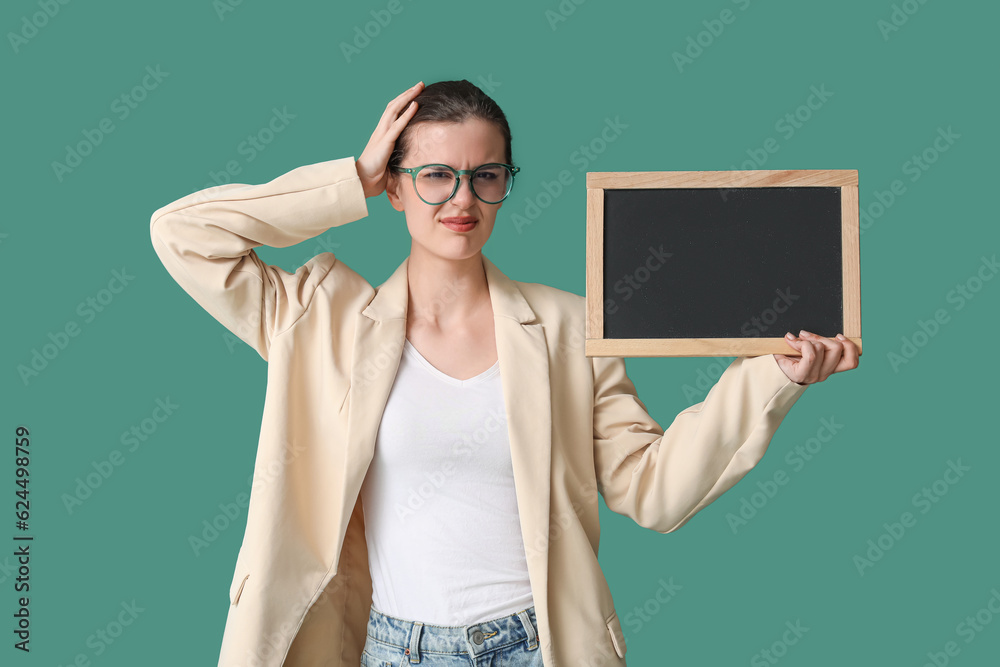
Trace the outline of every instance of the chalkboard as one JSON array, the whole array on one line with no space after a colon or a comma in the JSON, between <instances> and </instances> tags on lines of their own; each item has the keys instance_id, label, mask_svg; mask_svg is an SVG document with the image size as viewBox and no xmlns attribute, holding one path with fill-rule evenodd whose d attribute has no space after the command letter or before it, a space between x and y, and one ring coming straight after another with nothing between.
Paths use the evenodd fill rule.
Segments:
<instances>
[{"instance_id":1,"label":"chalkboard","mask_svg":"<svg viewBox=\"0 0 1000 667\"><path fill-rule=\"evenodd\" d=\"M587 176L587 356L750 356L770 353L799 354L783 340L784 332L804 329L827 337L842 333L861 347L857 170L794 170L788 171L672 172L590 172Z\"/></svg>"}]
</instances>

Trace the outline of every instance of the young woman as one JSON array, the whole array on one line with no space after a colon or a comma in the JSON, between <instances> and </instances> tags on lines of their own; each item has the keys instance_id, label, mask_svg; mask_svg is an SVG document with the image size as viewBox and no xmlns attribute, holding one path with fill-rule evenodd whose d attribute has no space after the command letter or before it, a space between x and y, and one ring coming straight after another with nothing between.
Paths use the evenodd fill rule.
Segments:
<instances>
[{"instance_id":1,"label":"young woman","mask_svg":"<svg viewBox=\"0 0 1000 667\"><path fill-rule=\"evenodd\" d=\"M583 352L584 297L555 288L508 279L482 252L515 179L509 124L496 103L467 80L414 86L390 101L360 157L302 166L263 185L225 185L194 193L158 210L150 220L154 248L171 275L191 296L268 361L268 387L246 529L230 590L230 609L219 665L504 665L625 664L625 638L597 558L599 494L611 509L659 533L674 531L739 480L759 461L782 419L808 385L858 365L858 349L848 340L804 333L787 341L801 356L770 355L735 359L703 402L682 412L665 431L649 416L619 358L586 357ZM293 274L260 261L253 249L262 245L286 247L367 215L366 199L383 194L405 216L411 253L388 279L376 289L331 253L321 253Z\"/></svg>"}]
</instances>

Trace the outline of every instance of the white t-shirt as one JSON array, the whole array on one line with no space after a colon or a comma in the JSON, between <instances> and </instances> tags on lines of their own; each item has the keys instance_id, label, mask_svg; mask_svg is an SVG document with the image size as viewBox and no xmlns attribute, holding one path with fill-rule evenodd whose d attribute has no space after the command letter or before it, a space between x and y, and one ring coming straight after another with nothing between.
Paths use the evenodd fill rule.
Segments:
<instances>
[{"instance_id":1,"label":"white t-shirt","mask_svg":"<svg viewBox=\"0 0 1000 667\"><path fill-rule=\"evenodd\" d=\"M468 625L511 614L531 606L532 598L518 512L498 362L478 376L463 381L444 374L425 359L407 339L402 357L377 433L375 453L361 490L375 609L390 616L437 625Z\"/></svg>"}]
</instances>

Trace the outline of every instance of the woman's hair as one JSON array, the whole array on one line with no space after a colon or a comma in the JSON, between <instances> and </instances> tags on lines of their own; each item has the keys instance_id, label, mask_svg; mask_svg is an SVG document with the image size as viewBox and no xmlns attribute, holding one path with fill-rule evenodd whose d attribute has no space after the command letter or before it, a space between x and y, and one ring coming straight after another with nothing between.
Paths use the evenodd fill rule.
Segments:
<instances>
[{"instance_id":1,"label":"woman's hair","mask_svg":"<svg viewBox=\"0 0 1000 667\"><path fill-rule=\"evenodd\" d=\"M511 135L508 123L504 114L496 102L475 85L464 79L459 81L441 81L426 86L415 98L419 107L397 139L388 164L391 173L395 174L394 168L401 166L404 154L409 149L409 136L414 127L423 122L444 122L459 123L471 118L477 118L492 123L500 130L505 142L505 159L507 164L512 164Z\"/></svg>"}]
</instances>

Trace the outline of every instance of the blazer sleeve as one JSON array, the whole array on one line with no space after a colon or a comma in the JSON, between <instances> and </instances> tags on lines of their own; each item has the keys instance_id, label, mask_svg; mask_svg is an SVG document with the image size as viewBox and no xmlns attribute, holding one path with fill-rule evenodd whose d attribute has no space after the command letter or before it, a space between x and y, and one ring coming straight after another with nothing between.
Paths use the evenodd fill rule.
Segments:
<instances>
[{"instance_id":1,"label":"blazer sleeve","mask_svg":"<svg viewBox=\"0 0 1000 667\"><path fill-rule=\"evenodd\" d=\"M305 312L319 284L338 262L333 253L320 253L293 273L263 262L253 250L260 246L289 247L337 226L368 216L367 204L353 157L301 166L260 185L226 184L197 191L154 211L149 222L153 248L172 278L212 316L267 360L272 339L290 326Z\"/></svg>"},{"instance_id":2,"label":"blazer sleeve","mask_svg":"<svg viewBox=\"0 0 1000 667\"><path fill-rule=\"evenodd\" d=\"M593 357L594 383L594 452L598 487L610 510L629 517L642 526L664 534L675 530L736 483L759 462L779 424L807 387L788 380L772 355L736 358L709 392L705 400L680 412L665 431L648 413L626 371L624 359L617 357Z\"/></svg>"}]
</instances>

